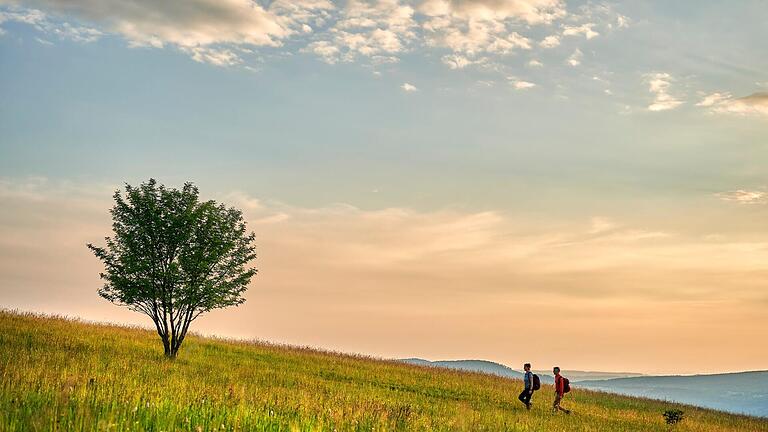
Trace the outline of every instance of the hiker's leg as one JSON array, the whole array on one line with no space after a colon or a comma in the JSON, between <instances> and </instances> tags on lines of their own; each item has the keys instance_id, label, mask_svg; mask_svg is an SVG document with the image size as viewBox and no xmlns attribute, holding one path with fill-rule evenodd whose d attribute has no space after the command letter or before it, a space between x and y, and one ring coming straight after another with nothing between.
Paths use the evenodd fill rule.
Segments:
<instances>
[{"instance_id":1,"label":"hiker's leg","mask_svg":"<svg viewBox=\"0 0 768 432\"><path fill-rule=\"evenodd\" d=\"M555 401L553 405L553 408L556 412L557 410L567 413L565 414L570 414L570 410L564 408L560 405L562 400L562 396L558 395L557 394Z\"/></svg>"},{"instance_id":2,"label":"hiker's leg","mask_svg":"<svg viewBox=\"0 0 768 432\"><path fill-rule=\"evenodd\" d=\"M518 397L518 398L522 403L527 405L529 401L528 395L528 391L524 389L520 394Z\"/></svg>"}]
</instances>

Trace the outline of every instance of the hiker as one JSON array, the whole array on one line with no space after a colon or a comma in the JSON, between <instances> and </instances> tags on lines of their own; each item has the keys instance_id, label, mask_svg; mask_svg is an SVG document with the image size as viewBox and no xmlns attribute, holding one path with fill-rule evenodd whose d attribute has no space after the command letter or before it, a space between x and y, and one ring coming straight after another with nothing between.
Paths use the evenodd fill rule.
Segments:
<instances>
[{"instance_id":1,"label":"hiker","mask_svg":"<svg viewBox=\"0 0 768 432\"><path fill-rule=\"evenodd\" d=\"M553 404L553 412L562 411L566 413L566 414L570 414L570 410L564 408L560 406L563 396L570 391L570 387L568 379L560 375L560 367L554 367L553 370L554 376L555 398Z\"/></svg>"},{"instance_id":2,"label":"hiker","mask_svg":"<svg viewBox=\"0 0 768 432\"><path fill-rule=\"evenodd\" d=\"M525 404L526 409L530 410L532 405L531 400L534 391L540 389L540 382L539 377L531 372L531 364L527 362L524 366L524 388L518 397L521 402Z\"/></svg>"}]
</instances>

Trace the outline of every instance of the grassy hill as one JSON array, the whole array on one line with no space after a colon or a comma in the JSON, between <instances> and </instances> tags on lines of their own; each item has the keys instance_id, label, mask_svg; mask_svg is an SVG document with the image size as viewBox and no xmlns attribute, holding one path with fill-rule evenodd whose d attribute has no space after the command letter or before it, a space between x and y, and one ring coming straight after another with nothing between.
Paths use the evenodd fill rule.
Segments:
<instances>
[{"instance_id":1,"label":"grassy hill","mask_svg":"<svg viewBox=\"0 0 768 432\"><path fill-rule=\"evenodd\" d=\"M669 431L660 413L674 406L685 411L686 419L674 429L681 431L768 431L768 421L649 400L575 390L563 403L575 412L570 416L550 414L551 386L536 394L534 410L526 412L516 399L522 385L516 380L477 373L430 368L300 348L210 339L189 336L176 361L164 360L157 336L150 331L5 312L0 312L0 431L69 430L139 430L158 431L183 430L304 431L326 430L349 431L391 430L542 431Z\"/></svg>"}]
</instances>

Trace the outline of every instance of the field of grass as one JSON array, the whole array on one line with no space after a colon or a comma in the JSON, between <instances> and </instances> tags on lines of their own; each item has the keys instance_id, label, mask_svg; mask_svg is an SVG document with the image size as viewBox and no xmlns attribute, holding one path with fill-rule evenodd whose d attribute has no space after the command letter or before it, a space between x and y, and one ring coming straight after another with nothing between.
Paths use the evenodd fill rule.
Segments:
<instances>
[{"instance_id":1,"label":"field of grass","mask_svg":"<svg viewBox=\"0 0 768 432\"><path fill-rule=\"evenodd\" d=\"M54 318L0 311L0 431L73 430L125 431L130 430L165 431L179 430L194 431L220 430L257 431L385 431L394 430L475 431L768 431L768 421L655 401L576 390L567 396L563 405L573 409L571 416L550 413L552 387L545 386L534 397L534 408L529 412L515 399L521 388L520 381L473 373L434 369L300 348L189 337L175 360L165 360L157 334L141 329L99 325ZM661 412L673 408L685 410L685 419L673 429L665 424Z\"/></svg>"}]
</instances>

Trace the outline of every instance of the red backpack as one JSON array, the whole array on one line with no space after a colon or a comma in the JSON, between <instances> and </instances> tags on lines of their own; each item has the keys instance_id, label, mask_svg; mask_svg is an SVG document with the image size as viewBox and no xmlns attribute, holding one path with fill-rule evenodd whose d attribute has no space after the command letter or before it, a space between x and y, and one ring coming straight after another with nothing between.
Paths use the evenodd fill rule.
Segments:
<instances>
[{"instance_id":1,"label":"red backpack","mask_svg":"<svg viewBox=\"0 0 768 432\"><path fill-rule=\"evenodd\" d=\"M570 392L571 389L569 383L569 379L564 377L562 377L563 385L563 393L567 393Z\"/></svg>"}]
</instances>

